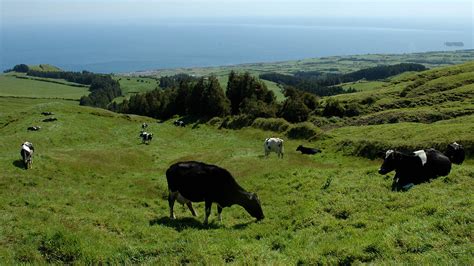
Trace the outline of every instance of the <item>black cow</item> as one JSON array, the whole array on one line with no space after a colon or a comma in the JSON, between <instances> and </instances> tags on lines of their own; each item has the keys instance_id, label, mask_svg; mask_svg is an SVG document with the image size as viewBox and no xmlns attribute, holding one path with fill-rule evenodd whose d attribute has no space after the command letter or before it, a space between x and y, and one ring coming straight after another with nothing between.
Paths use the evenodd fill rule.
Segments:
<instances>
[{"instance_id":1,"label":"black cow","mask_svg":"<svg viewBox=\"0 0 474 266\"><path fill-rule=\"evenodd\" d=\"M42 128L39 126L31 126L27 128L27 130L32 131L38 131Z\"/></svg>"},{"instance_id":2,"label":"black cow","mask_svg":"<svg viewBox=\"0 0 474 266\"><path fill-rule=\"evenodd\" d=\"M251 216L261 220L264 216L258 196L254 193L248 192L239 185L227 170L216 166L194 161L188 161L186 162L179 162L170 166L166 173L169 192L168 200L170 209L170 215L171 219L175 219L173 208L176 199L181 203L186 203L192 214L196 217L196 213L193 208L191 202L205 202L205 217L204 224L208 224L208 218L211 211L211 206L213 202L217 203L217 210L220 222L221 216L222 208L236 204L242 206Z\"/></svg>"},{"instance_id":3,"label":"black cow","mask_svg":"<svg viewBox=\"0 0 474 266\"><path fill-rule=\"evenodd\" d=\"M384 161L378 173L384 175L394 170L396 172L392 186L392 190L396 191L401 190L406 190L410 188L414 185L422 183L441 176L445 176L449 174L451 169L451 160L442 153L434 149L426 149L407 154L392 150L387 150Z\"/></svg>"},{"instance_id":4,"label":"black cow","mask_svg":"<svg viewBox=\"0 0 474 266\"><path fill-rule=\"evenodd\" d=\"M50 122L57 121L57 118L53 117L49 117L51 118L47 118L41 121L45 122Z\"/></svg>"},{"instance_id":5,"label":"black cow","mask_svg":"<svg viewBox=\"0 0 474 266\"><path fill-rule=\"evenodd\" d=\"M177 120L172 123L176 126L185 127L185 122L181 120Z\"/></svg>"},{"instance_id":6,"label":"black cow","mask_svg":"<svg viewBox=\"0 0 474 266\"><path fill-rule=\"evenodd\" d=\"M24 142L21 146L20 154L24 163L25 169L33 168L32 167L32 159L34 151L34 148L32 143L28 142Z\"/></svg>"},{"instance_id":7,"label":"black cow","mask_svg":"<svg viewBox=\"0 0 474 266\"><path fill-rule=\"evenodd\" d=\"M153 138L153 134L152 133L148 133L143 131L140 134L140 138L142 139L142 143L149 144L149 143L152 139Z\"/></svg>"},{"instance_id":8,"label":"black cow","mask_svg":"<svg viewBox=\"0 0 474 266\"><path fill-rule=\"evenodd\" d=\"M45 116L53 115L53 113L51 112L42 112L41 114Z\"/></svg>"},{"instance_id":9,"label":"black cow","mask_svg":"<svg viewBox=\"0 0 474 266\"><path fill-rule=\"evenodd\" d=\"M314 148L305 147L301 145L299 145L296 150L297 151L299 151L303 154L308 154L313 155L319 153L321 153L321 150Z\"/></svg>"},{"instance_id":10,"label":"black cow","mask_svg":"<svg viewBox=\"0 0 474 266\"><path fill-rule=\"evenodd\" d=\"M452 163L460 165L461 164L462 164L465 158L465 152L463 146L455 142L448 145L447 150L445 154L450 160Z\"/></svg>"}]
</instances>

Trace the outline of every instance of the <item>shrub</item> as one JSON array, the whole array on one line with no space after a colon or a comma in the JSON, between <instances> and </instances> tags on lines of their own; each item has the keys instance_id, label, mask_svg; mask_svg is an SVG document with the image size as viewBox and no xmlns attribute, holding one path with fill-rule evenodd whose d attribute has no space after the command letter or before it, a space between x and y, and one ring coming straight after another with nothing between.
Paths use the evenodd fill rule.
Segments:
<instances>
[{"instance_id":1,"label":"shrub","mask_svg":"<svg viewBox=\"0 0 474 266\"><path fill-rule=\"evenodd\" d=\"M290 122L289 124L285 119L281 118L257 118L252 124L251 126L259 129L272 131L279 132L283 132L287 130L290 126Z\"/></svg>"},{"instance_id":2,"label":"shrub","mask_svg":"<svg viewBox=\"0 0 474 266\"><path fill-rule=\"evenodd\" d=\"M221 125L223 121L224 120L220 117L214 117L212 118L206 123L212 126L214 126Z\"/></svg>"},{"instance_id":3,"label":"shrub","mask_svg":"<svg viewBox=\"0 0 474 266\"><path fill-rule=\"evenodd\" d=\"M286 134L289 138L294 139L313 139L321 137L322 131L313 124L309 122L303 122L294 125L290 127Z\"/></svg>"},{"instance_id":4,"label":"shrub","mask_svg":"<svg viewBox=\"0 0 474 266\"><path fill-rule=\"evenodd\" d=\"M337 100L332 98L329 98L326 102L326 104L323 111L323 115L327 117L328 117L334 116L343 117L345 110L341 103Z\"/></svg>"},{"instance_id":5,"label":"shrub","mask_svg":"<svg viewBox=\"0 0 474 266\"><path fill-rule=\"evenodd\" d=\"M253 122L253 117L248 115L239 115L235 116L227 116L222 123L220 127L221 128L236 129L240 129L244 127L250 126Z\"/></svg>"}]
</instances>

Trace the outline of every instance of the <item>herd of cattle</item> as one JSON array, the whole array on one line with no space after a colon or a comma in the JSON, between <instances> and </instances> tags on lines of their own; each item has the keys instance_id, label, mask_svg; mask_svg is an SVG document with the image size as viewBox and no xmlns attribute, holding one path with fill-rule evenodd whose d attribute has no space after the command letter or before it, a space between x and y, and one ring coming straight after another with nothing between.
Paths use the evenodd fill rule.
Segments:
<instances>
[{"instance_id":1,"label":"herd of cattle","mask_svg":"<svg viewBox=\"0 0 474 266\"><path fill-rule=\"evenodd\" d=\"M168 198L171 219L175 219L173 207L176 200L182 204L186 204L193 215L198 216L192 205L192 202L205 202L205 218L204 223L208 222L212 203L216 203L219 220L221 220L221 213L223 208L236 204L241 206L254 218L261 220L264 216L259 198L255 193L248 192L240 186L228 171L218 166L195 161L177 162L170 166L166 172L169 193ZM393 150L389 150L384 153L384 160L378 172L383 176L395 170L392 187L392 191L406 191L413 186L450 173L452 164L462 164L465 158L465 152L463 146L455 142L449 144L445 153L439 151L432 148L405 153ZM284 152L284 140L272 137L264 140L264 153L267 158L271 152L275 152L279 158L283 158ZM33 144L29 142L23 142L20 153L26 169L31 168L34 149ZM149 124L143 123L141 127L140 136L142 143L148 144L153 139L153 134L145 131ZM295 149L303 154L312 155L323 152L319 149L307 147L300 145ZM173 124L181 127L185 126L184 121L176 120Z\"/></svg>"}]
</instances>

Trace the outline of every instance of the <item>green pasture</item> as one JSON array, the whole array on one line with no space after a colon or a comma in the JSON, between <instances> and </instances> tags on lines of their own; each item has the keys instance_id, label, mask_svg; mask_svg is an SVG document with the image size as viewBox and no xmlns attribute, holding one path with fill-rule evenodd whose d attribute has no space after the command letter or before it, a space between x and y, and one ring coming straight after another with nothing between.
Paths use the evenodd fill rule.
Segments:
<instances>
[{"instance_id":1,"label":"green pasture","mask_svg":"<svg viewBox=\"0 0 474 266\"><path fill-rule=\"evenodd\" d=\"M46 98L79 99L84 95L89 94L88 88L72 86L61 83L55 83L33 79L18 78L14 75L9 74L0 75L0 96L24 97L35 98Z\"/></svg>"},{"instance_id":2,"label":"green pasture","mask_svg":"<svg viewBox=\"0 0 474 266\"><path fill-rule=\"evenodd\" d=\"M263 158L263 139L279 134L250 128L239 130L225 130L202 124L191 124L184 128L174 127L171 120L159 124L150 118L112 113L104 110L77 106L68 101L38 99L33 102L16 98L1 98L0 113L5 114L0 125L0 244L0 261L6 264L34 263L97 264L101 263L148 264L343 264L362 263L385 264L473 264L474 203L470 193L474 184L474 170L472 158L460 166L454 165L450 175L415 187L408 192L398 193L390 191L392 173L384 177L376 172L382 160L370 160L352 156L340 147L345 140L375 139L389 145L394 141L397 145L451 141L457 136L468 139L472 128L472 116L430 125L402 124L347 128L329 131L325 139L311 143L285 139L285 158L279 160L274 153L268 158ZM229 170L243 187L259 194L266 218L257 224L239 205L224 209L222 223L217 222L215 206L208 227L202 224L204 208L202 203L195 204L200 217L195 218L183 207L176 205L177 221L168 219L167 187L164 173L171 163L184 160L197 160L219 165ZM32 170L22 170L19 153L20 144L26 140L34 142L36 152ZM147 122L154 138L150 145L142 145L138 136L142 122ZM323 148L323 153L315 156L301 155L294 150L301 144ZM54 112L59 121L49 123L39 122L42 110ZM40 132L28 132L25 128L38 122L42 127ZM427 134L438 129L443 133Z\"/></svg>"}]
</instances>

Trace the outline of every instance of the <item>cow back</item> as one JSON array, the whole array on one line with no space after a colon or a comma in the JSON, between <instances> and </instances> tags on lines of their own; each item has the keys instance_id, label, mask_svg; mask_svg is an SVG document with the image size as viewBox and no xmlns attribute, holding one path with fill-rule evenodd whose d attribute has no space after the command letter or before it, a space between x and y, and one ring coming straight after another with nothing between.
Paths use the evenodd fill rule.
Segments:
<instances>
[{"instance_id":1,"label":"cow back","mask_svg":"<svg viewBox=\"0 0 474 266\"><path fill-rule=\"evenodd\" d=\"M223 207L228 205L232 200L228 198L233 194L241 189L240 187L230 173L226 170L217 166L205 164L200 162L189 161L187 162L180 162L172 165L166 172L168 187L170 191L174 192L178 191L182 196L194 202L198 202L208 200L219 203Z\"/></svg>"}]
</instances>

